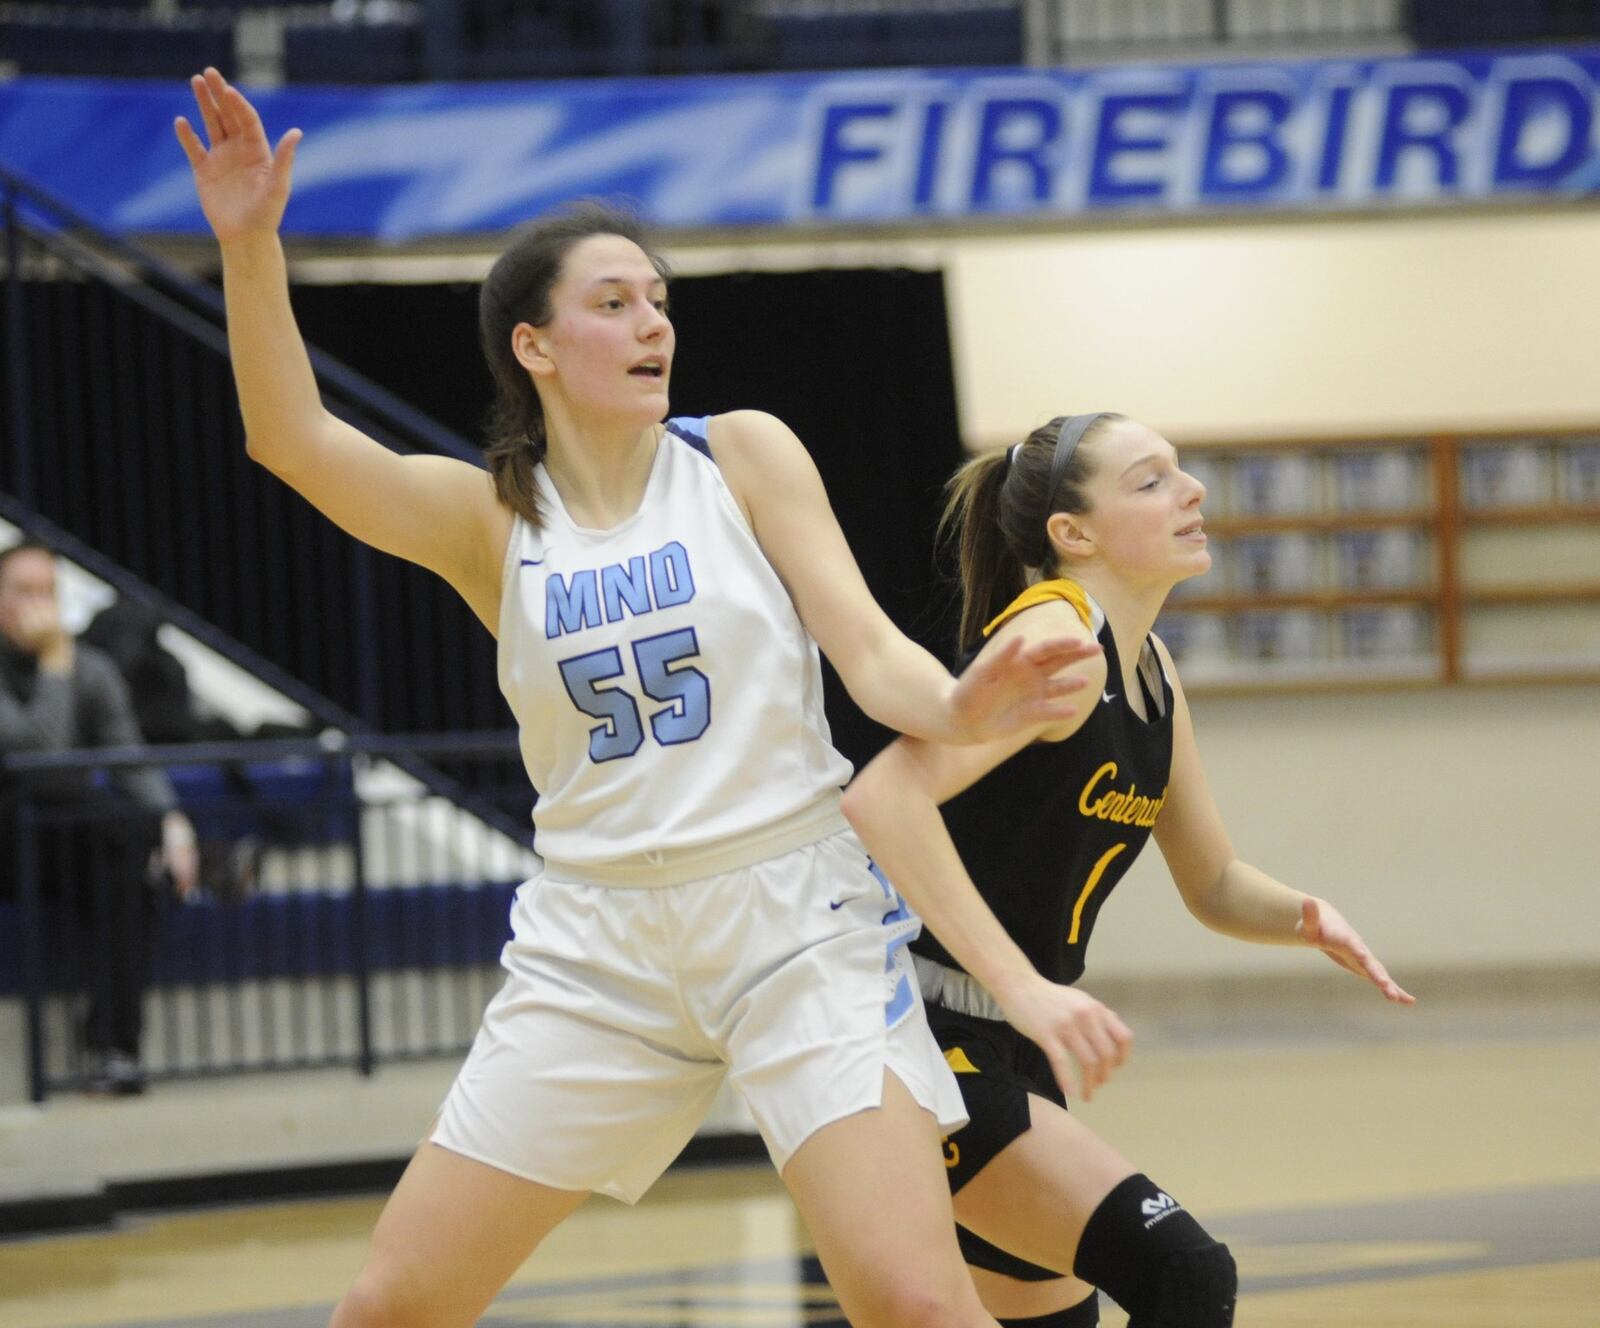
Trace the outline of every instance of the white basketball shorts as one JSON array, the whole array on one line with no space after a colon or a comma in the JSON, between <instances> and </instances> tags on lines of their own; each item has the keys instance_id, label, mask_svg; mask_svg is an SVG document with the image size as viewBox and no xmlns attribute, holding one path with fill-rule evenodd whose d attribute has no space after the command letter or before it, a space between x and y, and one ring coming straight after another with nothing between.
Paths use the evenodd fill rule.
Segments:
<instances>
[{"instance_id":1,"label":"white basketball shorts","mask_svg":"<svg viewBox=\"0 0 1600 1328\"><path fill-rule=\"evenodd\" d=\"M883 1072L891 1069L946 1133L966 1122L958 1088L928 1029L905 947L919 925L871 865L854 834L846 831L767 860L695 881L658 888L617 888L536 877L519 888L512 912L513 936L501 955L509 977L489 1007L432 1135L434 1143L519 1176L562 1189L595 1190L634 1203L674 1159L700 1124L725 1075L731 1073L778 1168L821 1126L881 1103Z\"/></svg>"}]
</instances>

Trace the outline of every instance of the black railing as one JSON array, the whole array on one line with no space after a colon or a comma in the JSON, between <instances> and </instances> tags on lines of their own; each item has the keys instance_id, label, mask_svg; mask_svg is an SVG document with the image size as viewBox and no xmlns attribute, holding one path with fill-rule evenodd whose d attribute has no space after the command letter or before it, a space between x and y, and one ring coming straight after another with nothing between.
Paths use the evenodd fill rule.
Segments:
<instances>
[{"instance_id":1,"label":"black railing","mask_svg":"<svg viewBox=\"0 0 1600 1328\"><path fill-rule=\"evenodd\" d=\"M329 742L296 740L14 754L0 763L13 889L0 897L0 985L25 1003L29 1094L35 1102L60 1089L94 1087L110 1051L138 1057L141 1075L154 1080L339 1065L368 1073L381 1061L459 1054L469 1044L484 1004L498 983L497 953L506 936L510 895L532 869L531 829L514 838L398 774L401 757L513 764L515 734L492 732L404 738L361 735ZM115 772L137 766L167 768L198 835L201 865L199 889L182 901L149 871L155 819L115 791Z\"/></svg>"},{"instance_id":2,"label":"black railing","mask_svg":"<svg viewBox=\"0 0 1600 1328\"><path fill-rule=\"evenodd\" d=\"M979 63L1016 64L1021 58L1021 0L415 0L321 10L289 0L203 0L171 13L108 8L105 0L86 0L69 8L0 5L0 48L23 73L180 79L210 63L246 83L264 77L270 82L368 84L467 79L664 75L787 68ZM235 10L254 10L248 50L238 48Z\"/></svg>"},{"instance_id":3,"label":"black railing","mask_svg":"<svg viewBox=\"0 0 1600 1328\"><path fill-rule=\"evenodd\" d=\"M1593 0L408 0L331 9L295 0L190 0L176 11L131 0L82 0L72 6L0 3L0 51L24 73L181 79L209 63L244 81L367 84L469 79L655 75L779 69L964 64L1049 64L1236 44L1284 51L1359 45L1439 47L1591 40L1600 33L1600 6ZM237 10L253 10L249 50L235 59Z\"/></svg>"},{"instance_id":4,"label":"black railing","mask_svg":"<svg viewBox=\"0 0 1600 1328\"><path fill-rule=\"evenodd\" d=\"M8 435L0 454L0 514L83 563L122 594L145 600L211 646L284 691L326 725L394 733L504 728L510 719L495 684L494 643L461 600L439 578L352 541L245 455L218 291L131 245L12 175L0 171L0 209L4 222L4 358L0 362L0 406ZM431 452L476 462L479 454L464 440L344 366L313 351L313 363L328 408L394 450ZM445 771L466 784L473 771Z\"/></svg>"}]
</instances>

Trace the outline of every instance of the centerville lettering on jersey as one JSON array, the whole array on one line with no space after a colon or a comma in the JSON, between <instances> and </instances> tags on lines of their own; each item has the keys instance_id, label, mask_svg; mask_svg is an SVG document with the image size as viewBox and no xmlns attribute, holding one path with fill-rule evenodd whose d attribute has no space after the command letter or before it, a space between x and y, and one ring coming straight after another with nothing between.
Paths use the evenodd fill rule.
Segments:
<instances>
[{"instance_id":1,"label":"centerville lettering on jersey","mask_svg":"<svg viewBox=\"0 0 1600 1328\"><path fill-rule=\"evenodd\" d=\"M627 562L574 571L568 578L553 572L546 581L545 630L547 640L621 620L627 615L637 616L688 602L696 593L688 553L680 542L672 541L648 554L629 558Z\"/></svg>"},{"instance_id":2,"label":"centerville lettering on jersey","mask_svg":"<svg viewBox=\"0 0 1600 1328\"><path fill-rule=\"evenodd\" d=\"M1165 792L1158 798L1138 795L1136 783L1125 791L1111 790L1092 797L1102 780L1115 781L1118 774L1118 764L1112 760L1100 765L1085 785L1080 795L1078 806L1083 815L1122 824L1130 824L1147 828L1153 826L1165 800Z\"/></svg>"}]
</instances>

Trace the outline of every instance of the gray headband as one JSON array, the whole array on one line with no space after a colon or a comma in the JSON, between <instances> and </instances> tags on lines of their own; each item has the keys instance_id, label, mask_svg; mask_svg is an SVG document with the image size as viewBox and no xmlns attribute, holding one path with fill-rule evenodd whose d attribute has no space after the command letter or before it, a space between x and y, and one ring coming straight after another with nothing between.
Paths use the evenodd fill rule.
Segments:
<instances>
[{"instance_id":1,"label":"gray headband","mask_svg":"<svg viewBox=\"0 0 1600 1328\"><path fill-rule=\"evenodd\" d=\"M1049 555L1050 545L1047 523L1053 512L1053 504L1068 465L1086 432L1109 412L1091 412L1066 417L1059 429L1053 454L1044 501L1044 510L1038 522L1039 538L1038 556L1035 565L1043 568Z\"/></svg>"}]
</instances>

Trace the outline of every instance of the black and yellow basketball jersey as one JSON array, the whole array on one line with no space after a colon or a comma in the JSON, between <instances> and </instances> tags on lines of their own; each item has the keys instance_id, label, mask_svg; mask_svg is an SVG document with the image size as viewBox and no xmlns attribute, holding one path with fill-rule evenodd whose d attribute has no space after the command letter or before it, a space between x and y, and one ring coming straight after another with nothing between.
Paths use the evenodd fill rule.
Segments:
<instances>
[{"instance_id":1,"label":"black and yellow basketball jersey","mask_svg":"<svg viewBox=\"0 0 1600 1328\"><path fill-rule=\"evenodd\" d=\"M1164 801L1171 761L1173 694L1152 642L1145 639L1137 672L1149 720L1142 720L1127 704L1114 638L1104 615L1075 582L1055 580L1033 585L986 629L987 634L1017 612L1052 598L1071 602L1102 645L1107 665L1106 689L1080 728L1065 741L1035 741L942 806L944 820L967 871L991 909L1043 976L1057 982L1072 983L1082 975L1087 944L1100 908L1146 842ZM961 966L926 929L912 950L957 970Z\"/></svg>"}]
</instances>

